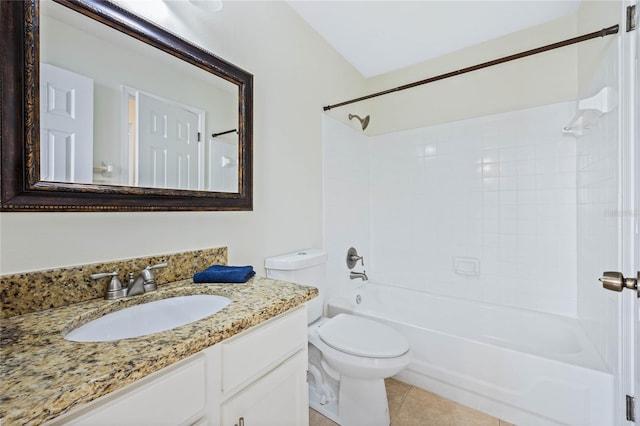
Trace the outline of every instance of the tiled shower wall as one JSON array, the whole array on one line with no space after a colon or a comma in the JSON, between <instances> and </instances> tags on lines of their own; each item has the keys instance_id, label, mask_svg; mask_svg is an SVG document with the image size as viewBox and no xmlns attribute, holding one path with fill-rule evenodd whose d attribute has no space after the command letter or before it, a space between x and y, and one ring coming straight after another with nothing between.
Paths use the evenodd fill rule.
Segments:
<instances>
[{"instance_id":1,"label":"tiled shower wall","mask_svg":"<svg viewBox=\"0 0 640 426\"><path fill-rule=\"evenodd\" d=\"M621 271L619 251L621 246L619 225L621 218L618 166L619 144L619 125L620 111L616 109L599 117L587 132L577 140L577 166L578 282L578 317L605 361L612 371L616 371L618 352L617 328L621 296L617 293L603 290L598 279L604 271ZM588 88L581 97L586 98L594 95L607 86L618 92L619 81L618 45L614 43L610 47Z\"/></svg>"},{"instance_id":2,"label":"tiled shower wall","mask_svg":"<svg viewBox=\"0 0 640 426\"><path fill-rule=\"evenodd\" d=\"M576 139L560 132L575 113L575 102L566 102L379 136L370 139L370 196L371 278L377 282L438 294L575 317L577 309L576 264Z\"/></svg>"},{"instance_id":3,"label":"tiled shower wall","mask_svg":"<svg viewBox=\"0 0 640 426\"><path fill-rule=\"evenodd\" d=\"M576 138L560 133L575 112L575 102L568 102L367 138L359 131L324 117L325 248L329 253L328 273L329 299L345 293L361 281L349 281L344 259L347 248L352 245L365 254L365 268L372 281L438 294L575 317L577 311Z\"/></svg>"}]
</instances>

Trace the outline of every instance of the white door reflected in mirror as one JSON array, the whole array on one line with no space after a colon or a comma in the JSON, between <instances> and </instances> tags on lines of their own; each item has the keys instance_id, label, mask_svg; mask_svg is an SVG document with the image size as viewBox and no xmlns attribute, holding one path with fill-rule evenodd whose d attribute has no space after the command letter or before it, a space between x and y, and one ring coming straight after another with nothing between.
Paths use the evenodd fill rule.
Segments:
<instances>
[{"instance_id":1,"label":"white door reflected in mirror","mask_svg":"<svg viewBox=\"0 0 640 426\"><path fill-rule=\"evenodd\" d=\"M40 63L40 105L41 133L40 179L46 181L92 183L93 145L93 79L46 63Z\"/></svg>"},{"instance_id":2,"label":"white door reflected in mirror","mask_svg":"<svg viewBox=\"0 0 640 426\"><path fill-rule=\"evenodd\" d=\"M202 190L204 181L204 152L202 138L205 111L152 95L138 90L135 97L136 134L134 154L137 161L133 162L134 185L147 187Z\"/></svg>"}]
</instances>

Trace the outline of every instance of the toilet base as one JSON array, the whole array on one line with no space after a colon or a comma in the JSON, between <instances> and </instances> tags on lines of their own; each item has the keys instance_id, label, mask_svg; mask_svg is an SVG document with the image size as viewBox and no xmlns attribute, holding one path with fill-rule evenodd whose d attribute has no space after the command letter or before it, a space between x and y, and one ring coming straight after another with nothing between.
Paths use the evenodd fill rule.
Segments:
<instances>
[{"instance_id":1,"label":"toilet base","mask_svg":"<svg viewBox=\"0 0 640 426\"><path fill-rule=\"evenodd\" d=\"M318 393L310 385L309 394L310 407L342 426L389 426L390 422L388 403L384 379L364 380L351 378L342 376L339 383L338 399L321 404L321 399Z\"/></svg>"},{"instance_id":2,"label":"toilet base","mask_svg":"<svg viewBox=\"0 0 640 426\"><path fill-rule=\"evenodd\" d=\"M354 355L334 349L326 344L319 335L318 329L332 319L320 318L309 326L309 340L308 351L309 355L308 378L310 407L342 426L389 426L390 419L384 378L397 374L409 364L411 357L410 350L401 355L391 358L374 358Z\"/></svg>"},{"instance_id":3,"label":"toilet base","mask_svg":"<svg viewBox=\"0 0 640 426\"><path fill-rule=\"evenodd\" d=\"M343 376L340 381L339 410L339 417L343 420L345 425L389 426L390 422L388 404L384 379L364 380L347 377Z\"/></svg>"},{"instance_id":4,"label":"toilet base","mask_svg":"<svg viewBox=\"0 0 640 426\"><path fill-rule=\"evenodd\" d=\"M338 417L338 401L336 400L328 402L324 404L321 403L321 400L317 393L314 393L310 386L309 393L309 406L316 411L333 421L339 424L342 424Z\"/></svg>"}]
</instances>

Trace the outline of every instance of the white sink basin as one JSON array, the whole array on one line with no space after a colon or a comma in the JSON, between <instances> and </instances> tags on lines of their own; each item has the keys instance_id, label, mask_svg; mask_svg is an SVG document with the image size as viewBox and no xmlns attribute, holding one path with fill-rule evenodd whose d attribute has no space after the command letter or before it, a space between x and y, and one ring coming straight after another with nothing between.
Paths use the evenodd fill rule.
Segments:
<instances>
[{"instance_id":1,"label":"white sink basin","mask_svg":"<svg viewBox=\"0 0 640 426\"><path fill-rule=\"evenodd\" d=\"M190 295L168 298L133 306L111 313L87 323L73 330L63 337L67 340L81 342L95 342L110 341L143 336L172 329L204 318L220 311L232 301L225 297L213 295Z\"/></svg>"}]
</instances>

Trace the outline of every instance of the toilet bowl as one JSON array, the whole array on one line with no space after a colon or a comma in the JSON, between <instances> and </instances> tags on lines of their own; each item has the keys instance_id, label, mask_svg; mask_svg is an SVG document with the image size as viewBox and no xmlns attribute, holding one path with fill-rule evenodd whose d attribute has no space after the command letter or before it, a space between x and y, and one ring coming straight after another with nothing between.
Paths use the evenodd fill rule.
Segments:
<instances>
[{"instance_id":1,"label":"toilet bowl","mask_svg":"<svg viewBox=\"0 0 640 426\"><path fill-rule=\"evenodd\" d=\"M363 379L385 378L396 374L407 366L410 355L409 344L405 338L389 327L373 321L347 314L340 314L333 318L322 318L312 324L309 328L309 342L320 350L331 367L340 373L354 378Z\"/></svg>"},{"instance_id":2,"label":"toilet bowl","mask_svg":"<svg viewBox=\"0 0 640 426\"><path fill-rule=\"evenodd\" d=\"M389 412L384 379L396 374L405 368L410 362L411 354L407 340L391 328L371 320L346 314L340 314L333 318L321 318L309 326L310 369L317 369L314 376L310 373L310 406L339 424L344 426L357 425L389 425Z\"/></svg>"},{"instance_id":3,"label":"toilet bowl","mask_svg":"<svg viewBox=\"0 0 640 426\"><path fill-rule=\"evenodd\" d=\"M323 317L325 286L324 278L327 254L318 249L309 249L265 259L265 268L269 278L316 286L320 296L308 302L308 314L309 364L308 368L309 404L314 409L342 426L388 426L390 420L384 379L398 373L409 364L411 357L408 341L394 329L375 321L348 314L340 314L332 318Z\"/></svg>"}]
</instances>

